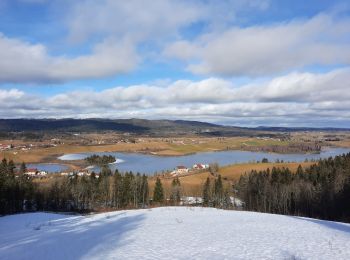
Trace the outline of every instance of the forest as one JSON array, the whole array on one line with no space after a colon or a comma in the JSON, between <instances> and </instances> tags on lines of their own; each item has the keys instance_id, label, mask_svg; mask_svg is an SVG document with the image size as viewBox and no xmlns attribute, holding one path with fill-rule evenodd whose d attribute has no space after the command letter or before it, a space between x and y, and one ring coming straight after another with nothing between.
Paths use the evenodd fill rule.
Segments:
<instances>
[{"instance_id":1,"label":"forest","mask_svg":"<svg viewBox=\"0 0 350 260\"><path fill-rule=\"evenodd\" d=\"M299 166L296 173L292 173L288 168L274 168L263 171L253 171L247 174L242 175L238 183L234 187L238 194L237 194L244 202L244 209L254 211L281 214L303 216L322 219L350 222L350 153L343 155L321 160L315 164L305 169Z\"/></svg>"}]
</instances>

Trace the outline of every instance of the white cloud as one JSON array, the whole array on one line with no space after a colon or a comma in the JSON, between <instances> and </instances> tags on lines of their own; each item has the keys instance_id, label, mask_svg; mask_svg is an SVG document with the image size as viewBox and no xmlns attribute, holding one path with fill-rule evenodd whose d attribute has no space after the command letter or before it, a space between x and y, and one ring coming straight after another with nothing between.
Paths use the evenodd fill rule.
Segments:
<instances>
[{"instance_id":1,"label":"white cloud","mask_svg":"<svg viewBox=\"0 0 350 260\"><path fill-rule=\"evenodd\" d=\"M65 81L77 79L99 78L129 72L136 68L145 59L155 59L164 61L164 57L174 57L185 61L187 70L193 73L214 76L247 76L276 75L297 69L302 70L305 66L320 65L348 65L350 61L350 20L346 18L337 18L335 14L329 15L321 14L312 18L259 26L239 27L231 25L236 23L241 11L245 15L246 10L263 11L269 8L270 0L225 0L221 1L209 0L157 0L145 2L141 0L120 1L108 0L95 1L91 0L78 0L73 2L65 1L67 5L65 23L69 38L72 42L80 44L86 48L86 41L100 42L87 54L78 56L52 55L48 46L26 42L21 40L0 35L0 82L26 82ZM203 28L198 31L188 28L199 23ZM26 2L45 2L45 0L18 0ZM195 39L189 40L185 37L189 35Z\"/></svg>"},{"instance_id":2,"label":"white cloud","mask_svg":"<svg viewBox=\"0 0 350 260\"><path fill-rule=\"evenodd\" d=\"M183 26L187 26L201 18L203 14L202 6L197 4L193 1L156 0L148 1L133 0L123 1L105 0L99 1L85 0L77 3L67 17L67 21L70 32L70 39L73 41L81 41L93 35L112 35L116 37L127 38L137 41L143 40L152 37L158 39L168 35L176 34L177 30Z\"/></svg>"},{"instance_id":3,"label":"white cloud","mask_svg":"<svg viewBox=\"0 0 350 260\"><path fill-rule=\"evenodd\" d=\"M213 0L154 0L145 2L144 0L130 0L126 1L104 0L99 1L89 0L76 1L76 3L67 15L67 22L70 34L71 41L81 41L95 35L111 35L123 38L126 37L137 41L142 40L151 40L155 41L169 37L176 37L181 28L190 26L192 23L201 22L207 22L214 27L234 21L238 13L243 10L266 10L269 5L269 0L223 0L219 1Z\"/></svg>"},{"instance_id":4,"label":"white cloud","mask_svg":"<svg viewBox=\"0 0 350 260\"><path fill-rule=\"evenodd\" d=\"M302 73L291 73L265 82L240 86L235 86L232 82L214 78L197 81L180 80L163 87L152 85L137 85L122 87L116 87L100 91L78 91L63 93L47 98L29 95L20 90L0 90L0 117L78 117L82 118L91 117L116 118L138 117L145 118L189 119L224 123L250 125L266 125L270 124L283 125L327 125L328 121L344 126L345 122L350 122L350 95L349 91L350 73L350 68L344 68L322 74Z\"/></svg>"},{"instance_id":5,"label":"white cloud","mask_svg":"<svg viewBox=\"0 0 350 260\"><path fill-rule=\"evenodd\" d=\"M227 17L236 12L235 8L240 9L246 8L261 9L267 4L261 6L257 0L245 0L233 2L229 0L225 0L218 4L211 0L204 2L197 0L184 1L164 0L157 0L145 2L140 0L121 1L107 0L98 1L86 0L73 1L75 2L65 1L66 6L65 11L66 15L65 22L69 40L82 45L76 45L86 47L86 41L99 41L88 54L71 56L63 55L51 55L48 47L39 43L33 44L17 38L10 38L0 33L0 82L30 82L41 83L49 81L56 82L78 79L98 78L117 75L134 70L141 60L151 53L159 56L159 46L179 38L181 28L186 28L197 22L218 20L219 16L213 15L211 8L216 8L218 12L227 12L229 6L233 7ZM27 3L44 3L46 0L18 0ZM192 50L188 50L188 55L192 55ZM57 6L59 6L59 2L55 2Z\"/></svg>"},{"instance_id":6,"label":"white cloud","mask_svg":"<svg viewBox=\"0 0 350 260\"><path fill-rule=\"evenodd\" d=\"M329 15L321 14L307 20L299 20L283 23L264 26L253 26L245 28L233 27L221 33L210 33L199 37L193 42L182 40L169 45L164 51L164 55L184 59L189 63L188 70L198 74L230 75L228 76L247 75L255 76L264 75L269 75L283 72L294 69L312 65L327 65L350 64L350 40L348 36L350 33L350 20L346 18L338 19Z\"/></svg>"},{"instance_id":7,"label":"white cloud","mask_svg":"<svg viewBox=\"0 0 350 260\"><path fill-rule=\"evenodd\" d=\"M130 71L135 67L139 59L133 48L133 46L126 41L122 42L117 42L111 39L108 39L96 45L90 55L84 55L72 58L64 56L53 56L49 55L45 46L40 44L33 44L15 39L8 38L0 34L0 82L32 82L55 81L62 81L86 78L95 78L123 73Z\"/></svg>"}]
</instances>

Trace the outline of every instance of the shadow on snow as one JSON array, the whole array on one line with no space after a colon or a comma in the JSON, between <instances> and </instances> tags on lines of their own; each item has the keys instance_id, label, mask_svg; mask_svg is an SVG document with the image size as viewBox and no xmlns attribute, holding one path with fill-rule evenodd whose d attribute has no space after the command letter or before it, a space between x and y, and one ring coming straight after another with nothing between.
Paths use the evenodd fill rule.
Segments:
<instances>
[{"instance_id":1,"label":"shadow on snow","mask_svg":"<svg viewBox=\"0 0 350 260\"><path fill-rule=\"evenodd\" d=\"M12 241L11 236L7 239L7 244L0 245L0 248L7 250L6 256L10 259L27 259L35 256L35 259L80 259L86 257L93 257L110 252L131 242L127 237L127 233L137 228L145 218L144 214L128 216L124 213L114 215L98 216L99 215L71 217L39 223L27 228L20 240Z\"/></svg>"},{"instance_id":2,"label":"shadow on snow","mask_svg":"<svg viewBox=\"0 0 350 260\"><path fill-rule=\"evenodd\" d=\"M309 218L299 217L294 216L292 217L301 220L309 221L310 222L324 226L331 229L341 231L349 234L350 236L350 226L349 224L330 221L324 220L313 219Z\"/></svg>"}]
</instances>

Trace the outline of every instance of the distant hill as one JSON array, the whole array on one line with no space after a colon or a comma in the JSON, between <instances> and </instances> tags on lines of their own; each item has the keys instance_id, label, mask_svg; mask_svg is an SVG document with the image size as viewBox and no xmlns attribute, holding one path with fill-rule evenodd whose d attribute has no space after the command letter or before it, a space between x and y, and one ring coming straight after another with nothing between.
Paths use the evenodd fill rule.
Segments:
<instances>
[{"instance_id":1,"label":"distant hill","mask_svg":"<svg viewBox=\"0 0 350 260\"><path fill-rule=\"evenodd\" d=\"M343 128L325 127L320 128L312 127L273 127L263 126L259 126L253 129L264 131L283 132L296 132L309 131L311 132L316 131L350 131L350 129L348 128Z\"/></svg>"},{"instance_id":2,"label":"distant hill","mask_svg":"<svg viewBox=\"0 0 350 260\"><path fill-rule=\"evenodd\" d=\"M0 119L0 131L12 131L16 132L27 131L63 131L82 132L105 131L109 130L113 131L130 132L142 132L147 130L147 128L141 126L109 120L97 119L55 119Z\"/></svg>"},{"instance_id":3,"label":"distant hill","mask_svg":"<svg viewBox=\"0 0 350 260\"><path fill-rule=\"evenodd\" d=\"M316 128L297 128L275 127L262 127L253 128L229 126L225 126L209 123L196 121L176 120L157 120L135 119L90 119L72 119L69 118L65 119L0 119L0 132L45 132L49 133L56 132L86 132L109 131L114 131L123 133L140 134L155 136L177 135L196 134L210 136L276 136L282 132L303 131L319 131L324 130L337 131L345 129L329 128L318 129Z\"/></svg>"},{"instance_id":4,"label":"distant hill","mask_svg":"<svg viewBox=\"0 0 350 260\"><path fill-rule=\"evenodd\" d=\"M166 135L175 134L179 135L184 134L223 135L255 135L255 130L247 130L242 128L222 126L204 122L177 120L156 120L134 119L118 119L114 120L104 119L0 119L0 132L85 132L108 131L115 131L123 133L128 133L154 135Z\"/></svg>"}]
</instances>

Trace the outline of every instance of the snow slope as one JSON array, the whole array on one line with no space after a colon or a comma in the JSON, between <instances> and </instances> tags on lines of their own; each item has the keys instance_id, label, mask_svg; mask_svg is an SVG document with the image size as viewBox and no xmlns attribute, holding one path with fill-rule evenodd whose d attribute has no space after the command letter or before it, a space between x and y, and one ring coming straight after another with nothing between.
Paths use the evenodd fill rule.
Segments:
<instances>
[{"instance_id":1,"label":"snow slope","mask_svg":"<svg viewBox=\"0 0 350 260\"><path fill-rule=\"evenodd\" d=\"M350 225L341 223L277 215L238 211L228 211L206 208L167 207L154 209L121 211L85 216L78 216L43 213L33 213L0 217L0 259L131 259L309 259L350 259Z\"/></svg>"}]
</instances>

